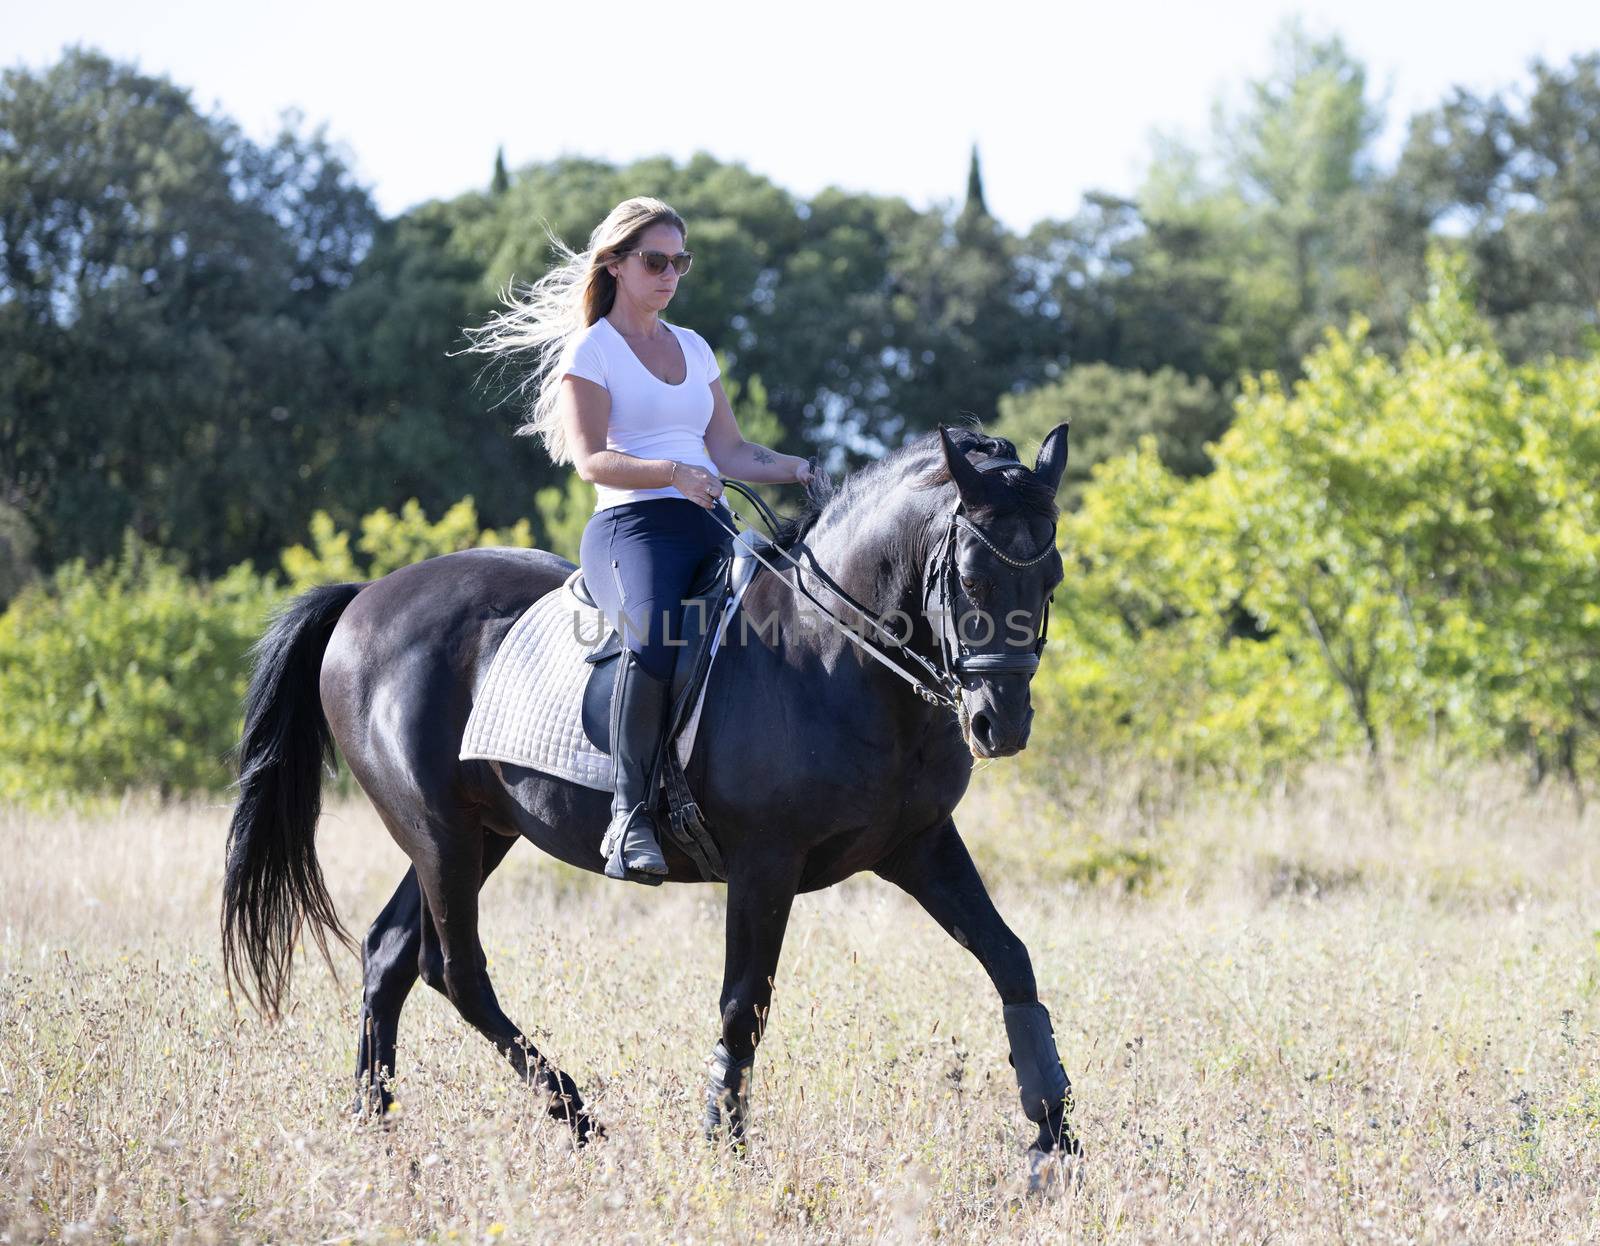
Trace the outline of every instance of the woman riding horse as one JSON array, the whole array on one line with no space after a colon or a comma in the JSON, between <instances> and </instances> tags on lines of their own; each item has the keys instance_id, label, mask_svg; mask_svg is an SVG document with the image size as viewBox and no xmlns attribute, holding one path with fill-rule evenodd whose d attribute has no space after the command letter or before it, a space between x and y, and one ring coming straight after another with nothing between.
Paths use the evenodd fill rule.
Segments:
<instances>
[{"instance_id":1,"label":"woman riding horse","mask_svg":"<svg viewBox=\"0 0 1600 1246\"><path fill-rule=\"evenodd\" d=\"M741 599L738 620L707 679L698 734L683 774L720 848L726 882L725 959L706 1094L707 1133L744 1138L750 1074L769 1014L793 898L869 871L906 892L984 967L998 995L1022 1110L1038 1132L1029 1157L1035 1175L1078 1147L1069 1122L1070 1090L1026 947L996 911L953 818L977 759L1011 756L1027 746L1033 714L1029 688L1044 645L1049 601L1066 569L1056 543L1056 496L1067 462L1067 426L1049 432L1030 468L1012 443L963 427L922 434L847 478L837 491L818 473L801 516L781 528ZM222 943L226 977L274 1016L287 1000L298 945L346 940L315 853L323 768L341 756L411 865L361 943L362 994L356 1074L363 1112L390 1106L401 1008L419 980L444 995L583 1142L597 1129L576 1084L499 1005L479 932L479 889L521 839L571 865L599 872L608 794L525 766L459 757L466 721L516 620L570 577L572 564L542 549L477 548L425 560L369 582L316 586L289 602L257 645L239 752L240 773L223 886ZM628 380L665 395L664 371L705 394L707 456L749 478L806 477L800 465L743 444L696 340L670 329L600 360L607 386L562 371L551 395L572 394L572 448L609 488L671 488L707 519L717 483L706 466L672 454L658 462L602 447L598 417L581 418L586 385L616 402ZM653 326L673 282L637 252L678 253L684 231L657 221L596 239L585 267L616 283L606 310L628 309L630 331ZM538 306L521 314L529 340L563 358L570 342ZM695 861L670 840L665 853L669 881L706 881ZM592 592L639 593L617 567L592 566ZM855 632L850 604L870 619L898 620L892 629ZM807 626L816 602L836 625ZM665 517L672 497L636 503ZM590 525L612 526L604 508Z\"/></svg>"},{"instance_id":2,"label":"woman riding horse","mask_svg":"<svg viewBox=\"0 0 1600 1246\"><path fill-rule=\"evenodd\" d=\"M601 846L606 876L659 885L668 872L652 810L650 778L665 726L684 596L703 560L716 556L731 544L731 514L720 502L722 474L761 483L810 482L809 462L744 440L721 383L719 364L701 335L660 318L692 264L682 217L662 201L640 196L617 205L593 232L583 254L565 253L565 261L480 330L473 350L492 353L537 348L539 388L528 422L518 432L539 435L556 464L572 462L581 478L596 485L597 508L585 527L579 552L585 583L623 641L608 727L616 777L611 820Z\"/></svg>"}]
</instances>

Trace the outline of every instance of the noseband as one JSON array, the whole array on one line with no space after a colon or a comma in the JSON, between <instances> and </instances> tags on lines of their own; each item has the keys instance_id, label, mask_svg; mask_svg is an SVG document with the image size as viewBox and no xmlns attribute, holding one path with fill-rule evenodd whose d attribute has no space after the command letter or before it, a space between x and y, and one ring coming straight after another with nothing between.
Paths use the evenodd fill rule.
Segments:
<instances>
[{"instance_id":1,"label":"noseband","mask_svg":"<svg viewBox=\"0 0 1600 1246\"><path fill-rule=\"evenodd\" d=\"M968 675L1022 674L1031 676L1037 669L1047 638L1050 598L1045 598L1038 637L1029 651L972 652L962 632L961 620L954 620L951 604L956 598L957 570L955 547L958 530L966 530L1005 564L1020 569L1038 564L1054 550L1054 531L1037 554L1021 560L1004 551L962 511L962 501L958 490L956 502L929 568L924 573L923 614L935 619L942 667L947 682L959 685L959 679ZM980 473L1023 464L1012 458L990 457L973 464ZM991 618L989 635L992 639L994 628Z\"/></svg>"}]
</instances>

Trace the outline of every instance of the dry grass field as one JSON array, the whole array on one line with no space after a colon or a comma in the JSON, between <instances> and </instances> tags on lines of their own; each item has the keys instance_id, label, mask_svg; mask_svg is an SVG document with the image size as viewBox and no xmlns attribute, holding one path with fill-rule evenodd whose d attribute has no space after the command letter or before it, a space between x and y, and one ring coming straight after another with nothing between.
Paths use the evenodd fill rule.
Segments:
<instances>
[{"instance_id":1,"label":"dry grass field","mask_svg":"<svg viewBox=\"0 0 1600 1246\"><path fill-rule=\"evenodd\" d=\"M1025 1197L1024 1122L1006 1059L999 1006L977 965L899 894L870 877L798 903L756 1072L751 1154L743 1161L707 1149L697 1131L704 1062L714 1041L723 902L719 888L645 890L577 874L522 846L486 887L486 946L506 1010L581 1083L611 1136L582 1153L531 1108L506 1069L440 998L419 987L401 1026L400 1108L386 1130L349 1121L357 1000L355 973L304 961L291 1015L275 1029L232 1009L221 988L216 925L225 807L132 802L95 813L0 812L0 1241L821 1241L1586 1241L1600 1235L1600 821L1557 787L1530 791L1508 772L1400 770L1381 792L1354 769L1324 768L1266 796L1195 792L1131 771L1086 772L1064 810L1016 795L1004 763L980 774L960 820L1010 922L1029 944L1076 1094L1088 1160L1051 1198ZM402 872L400 856L362 800L335 801L320 829L320 853L342 915L359 930Z\"/></svg>"}]
</instances>

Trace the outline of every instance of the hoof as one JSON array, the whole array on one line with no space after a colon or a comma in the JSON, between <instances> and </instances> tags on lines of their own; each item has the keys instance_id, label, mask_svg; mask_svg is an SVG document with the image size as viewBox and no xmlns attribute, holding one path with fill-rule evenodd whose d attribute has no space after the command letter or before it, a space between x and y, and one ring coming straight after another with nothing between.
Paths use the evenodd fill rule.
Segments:
<instances>
[{"instance_id":1,"label":"hoof","mask_svg":"<svg viewBox=\"0 0 1600 1246\"><path fill-rule=\"evenodd\" d=\"M702 1133L706 1144L716 1152L728 1154L737 1159L744 1159L749 1155L743 1119L721 1118L715 1120L707 1119Z\"/></svg>"},{"instance_id":2,"label":"hoof","mask_svg":"<svg viewBox=\"0 0 1600 1246\"><path fill-rule=\"evenodd\" d=\"M376 1110L357 1103L350 1111L349 1118L356 1126L387 1133L393 1130L396 1126L399 1113L398 1105L392 1104L380 1110Z\"/></svg>"},{"instance_id":3,"label":"hoof","mask_svg":"<svg viewBox=\"0 0 1600 1246\"><path fill-rule=\"evenodd\" d=\"M561 1080L557 1085L545 1087L545 1107L548 1116L566 1125L572 1134L576 1146L581 1147L605 1137L606 1132L603 1126L591 1116L568 1075L559 1072L553 1075Z\"/></svg>"},{"instance_id":4,"label":"hoof","mask_svg":"<svg viewBox=\"0 0 1600 1246\"><path fill-rule=\"evenodd\" d=\"M1084 1161L1080 1150L1069 1151L1065 1149L1045 1151L1033 1146L1028 1153L1028 1174L1027 1189L1029 1196L1044 1199L1063 1197L1081 1190L1084 1180Z\"/></svg>"},{"instance_id":5,"label":"hoof","mask_svg":"<svg viewBox=\"0 0 1600 1246\"><path fill-rule=\"evenodd\" d=\"M357 1092L348 1110L348 1116L357 1124L368 1124L386 1128L392 1123L391 1119L395 1108L395 1101L387 1092L368 1087L360 1087Z\"/></svg>"}]
</instances>

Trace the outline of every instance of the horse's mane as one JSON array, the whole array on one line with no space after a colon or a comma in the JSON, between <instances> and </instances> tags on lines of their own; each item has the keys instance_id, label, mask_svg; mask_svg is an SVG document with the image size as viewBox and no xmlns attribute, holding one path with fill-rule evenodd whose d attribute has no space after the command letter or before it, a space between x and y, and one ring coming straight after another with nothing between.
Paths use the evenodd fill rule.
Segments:
<instances>
[{"instance_id":1,"label":"horse's mane","mask_svg":"<svg viewBox=\"0 0 1600 1246\"><path fill-rule=\"evenodd\" d=\"M834 484L825 473L817 472L805 489L805 500L800 511L793 515L783 517L774 534L774 541L781 548L789 550L810 531L832 500L842 491L842 487Z\"/></svg>"},{"instance_id":2,"label":"horse's mane","mask_svg":"<svg viewBox=\"0 0 1600 1246\"><path fill-rule=\"evenodd\" d=\"M939 444L937 429L921 435L848 476L838 485L819 472L807 488L801 511L782 520L775 537L778 546L789 550L813 528L826 510L839 506L848 508L859 497L881 497L886 487L902 481L917 489L931 489L952 481ZM998 469L1020 511L1056 519L1058 513L1054 492L1023 465ZM964 453L976 450L989 457L1018 458L1017 448L1011 441L962 425L947 428L956 449Z\"/></svg>"}]
</instances>

